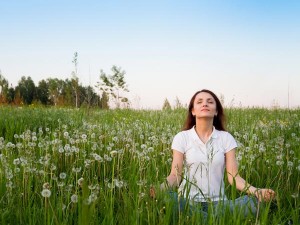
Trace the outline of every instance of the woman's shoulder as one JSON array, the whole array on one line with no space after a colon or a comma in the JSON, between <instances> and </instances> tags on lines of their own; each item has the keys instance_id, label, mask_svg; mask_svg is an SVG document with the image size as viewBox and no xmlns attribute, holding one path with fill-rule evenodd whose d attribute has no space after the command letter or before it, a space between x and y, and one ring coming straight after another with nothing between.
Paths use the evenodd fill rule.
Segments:
<instances>
[{"instance_id":1,"label":"woman's shoulder","mask_svg":"<svg viewBox=\"0 0 300 225\"><path fill-rule=\"evenodd\" d=\"M190 130L183 130L179 132L174 136L177 138L181 138L179 137L183 138L187 138L191 136L192 134L192 129L188 129Z\"/></svg>"}]
</instances>

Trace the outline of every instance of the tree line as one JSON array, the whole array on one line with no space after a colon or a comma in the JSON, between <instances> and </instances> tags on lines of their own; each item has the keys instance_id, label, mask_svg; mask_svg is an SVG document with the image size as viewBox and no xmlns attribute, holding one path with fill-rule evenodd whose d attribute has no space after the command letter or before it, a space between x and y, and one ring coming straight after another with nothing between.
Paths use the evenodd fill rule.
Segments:
<instances>
[{"instance_id":1,"label":"tree line","mask_svg":"<svg viewBox=\"0 0 300 225\"><path fill-rule=\"evenodd\" d=\"M75 51L73 60L74 68L71 79L65 79L51 78L40 80L37 86L30 76L26 77L22 76L16 87L10 86L8 80L4 77L0 70L0 104L17 105L25 105L38 104L48 106L54 106L83 107L97 107L103 109L107 109L113 106L118 108L121 107L129 107L130 103L128 98L124 97L125 93L129 92L125 78L125 71L114 65L111 69L112 74L106 74L102 69L100 72L100 81L94 86L100 91L97 94L91 85L85 86L79 83L78 72L78 53Z\"/></svg>"}]
</instances>

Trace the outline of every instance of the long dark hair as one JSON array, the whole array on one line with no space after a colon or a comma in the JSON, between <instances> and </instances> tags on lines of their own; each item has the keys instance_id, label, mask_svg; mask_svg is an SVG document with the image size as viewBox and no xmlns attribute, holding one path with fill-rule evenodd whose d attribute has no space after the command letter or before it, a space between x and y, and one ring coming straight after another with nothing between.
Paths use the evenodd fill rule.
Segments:
<instances>
[{"instance_id":1,"label":"long dark hair","mask_svg":"<svg viewBox=\"0 0 300 225\"><path fill-rule=\"evenodd\" d=\"M221 103L217 96L211 91L206 89L202 89L202 90L196 92L191 99L188 108L187 117L182 130L188 130L192 128L196 123L195 115L194 117L192 114L192 110L194 106L195 97L200 93L203 92L209 93L214 99L216 103L217 111L217 116L214 116L213 122L213 126L218 130L226 131L225 130L225 116L223 108Z\"/></svg>"}]
</instances>

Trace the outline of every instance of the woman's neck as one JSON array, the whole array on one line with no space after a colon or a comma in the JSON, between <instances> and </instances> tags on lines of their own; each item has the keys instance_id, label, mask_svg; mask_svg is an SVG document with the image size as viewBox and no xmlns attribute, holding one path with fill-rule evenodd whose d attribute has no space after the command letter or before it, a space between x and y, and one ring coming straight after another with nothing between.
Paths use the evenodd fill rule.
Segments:
<instances>
[{"instance_id":1,"label":"woman's neck","mask_svg":"<svg viewBox=\"0 0 300 225\"><path fill-rule=\"evenodd\" d=\"M203 143L206 143L208 140L213 131L213 124L211 123L196 123L195 128L197 134Z\"/></svg>"}]
</instances>

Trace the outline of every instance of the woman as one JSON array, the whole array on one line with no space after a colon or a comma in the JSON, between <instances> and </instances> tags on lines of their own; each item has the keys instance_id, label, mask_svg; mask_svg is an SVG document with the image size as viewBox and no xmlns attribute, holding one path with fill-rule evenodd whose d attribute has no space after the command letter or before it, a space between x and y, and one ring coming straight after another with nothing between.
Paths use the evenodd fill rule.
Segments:
<instances>
[{"instance_id":1,"label":"woman","mask_svg":"<svg viewBox=\"0 0 300 225\"><path fill-rule=\"evenodd\" d=\"M214 210L219 206L228 206L232 212L234 207L238 207L245 215L249 215L249 210L255 214L257 210L258 202L273 200L275 193L272 189L257 188L247 183L238 173L238 167L235 155L235 149L237 145L232 135L225 131L224 122L224 115L223 108L218 98L213 92L204 89L195 93L191 99L188 110L188 115L183 130L175 136L172 144L173 156L171 171L165 182L161 185L161 189L168 187L179 187L178 191L180 196L180 208L183 209L183 203L188 202L192 209L196 207L200 206L202 212L206 214L210 205ZM252 198L246 195L232 201L227 199L224 192L224 182L223 180L225 167L229 183L238 189L256 197ZM154 189L152 189L150 194L155 195Z\"/></svg>"}]
</instances>

